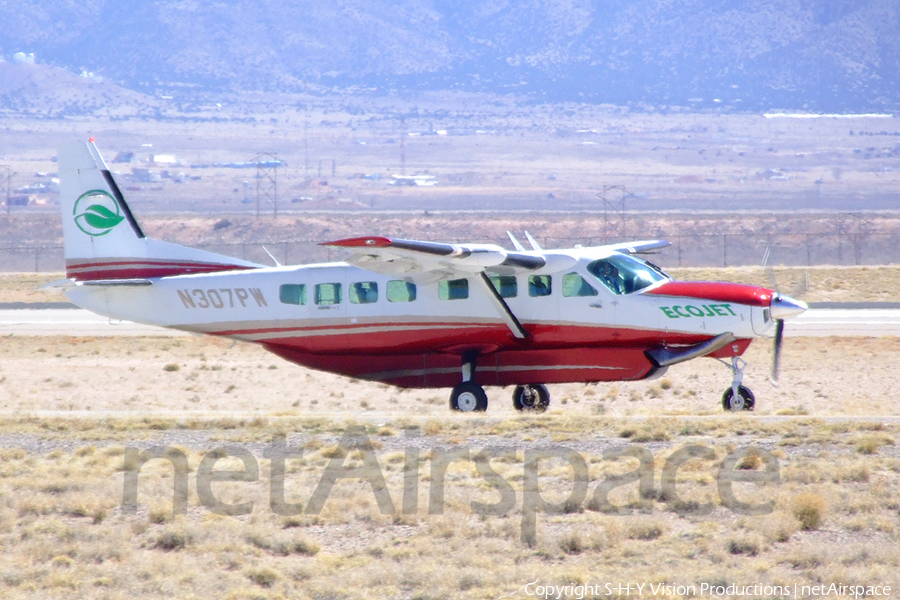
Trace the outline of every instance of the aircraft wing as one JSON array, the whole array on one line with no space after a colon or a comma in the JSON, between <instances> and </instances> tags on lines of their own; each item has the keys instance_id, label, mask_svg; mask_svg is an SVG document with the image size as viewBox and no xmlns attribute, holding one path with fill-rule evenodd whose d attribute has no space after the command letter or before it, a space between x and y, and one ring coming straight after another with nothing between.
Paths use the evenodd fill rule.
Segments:
<instances>
[{"instance_id":1,"label":"aircraft wing","mask_svg":"<svg viewBox=\"0 0 900 600\"><path fill-rule=\"evenodd\" d=\"M642 241L627 242L605 246L607 249L623 253L634 254L644 253L670 246L670 242L662 240L648 240Z\"/></svg>"},{"instance_id":2,"label":"aircraft wing","mask_svg":"<svg viewBox=\"0 0 900 600\"><path fill-rule=\"evenodd\" d=\"M430 279L439 279L475 275L483 272L498 273L532 272L543 268L551 262L556 262L557 257L550 257L541 252L528 252L510 251L494 244L454 244L380 237L360 237L327 242L321 245L343 248L353 253L348 262L375 272L391 275L406 276L422 275Z\"/></svg>"}]
</instances>

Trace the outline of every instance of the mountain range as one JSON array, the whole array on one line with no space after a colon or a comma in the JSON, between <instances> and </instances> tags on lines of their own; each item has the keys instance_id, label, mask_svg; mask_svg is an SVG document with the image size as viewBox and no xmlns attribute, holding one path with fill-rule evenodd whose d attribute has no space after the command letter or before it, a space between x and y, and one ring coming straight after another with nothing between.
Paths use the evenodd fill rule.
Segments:
<instances>
[{"instance_id":1,"label":"mountain range","mask_svg":"<svg viewBox=\"0 0 900 600\"><path fill-rule=\"evenodd\" d=\"M831 112L883 112L900 107L900 5L894 0L459 0L253 0L206 2L191 0L87 0L52 3L36 0L0 1L0 54L9 62L17 52L34 53L37 62L76 72L90 71L125 87L145 92L190 94L192 90L282 91L360 89L383 94L423 90L454 90L518 95L539 102L580 102L752 110L789 109Z\"/></svg>"}]
</instances>

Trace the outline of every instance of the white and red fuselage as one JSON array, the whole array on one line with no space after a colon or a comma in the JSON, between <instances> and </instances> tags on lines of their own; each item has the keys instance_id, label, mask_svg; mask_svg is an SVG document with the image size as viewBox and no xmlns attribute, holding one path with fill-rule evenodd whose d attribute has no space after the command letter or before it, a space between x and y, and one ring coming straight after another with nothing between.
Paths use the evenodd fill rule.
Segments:
<instances>
[{"instance_id":1,"label":"white and red fuselage","mask_svg":"<svg viewBox=\"0 0 900 600\"><path fill-rule=\"evenodd\" d=\"M470 284L468 298L440 299L438 282L416 285L416 300L389 301L385 290L394 278L344 263L254 269L162 277L147 286L80 286L67 291L74 303L110 317L258 343L289 361L314 368L405 387L450 387L458 383L461 358L467 352L478 352L477 383L487 385L635 380L649 377L659 369L645 352L663 346L692 346L728 330L738 339L710 356L727 357L741 355L753 339L773 326L769 308L774 293L764 288L724 283L662 281L631 294L613 294L584 267L599 256L588 249L570 251L575 263L563 273L550 273L550 294L535 297L528 293L528 275L517 275L517 294L504 299L528 335L524 340L514 336L485 294ZM561 277L577 272L598 294L563 296ZM379 295L374 302L350 302L350 291L358 283L374 283ZM342 296L339 302L317 303L316 286L339 284ZM284 285L305 285L306 297L303 304L281 302ZM156 274L159 264L127 272L130 278Z\"/></svg>"}]
</instances>

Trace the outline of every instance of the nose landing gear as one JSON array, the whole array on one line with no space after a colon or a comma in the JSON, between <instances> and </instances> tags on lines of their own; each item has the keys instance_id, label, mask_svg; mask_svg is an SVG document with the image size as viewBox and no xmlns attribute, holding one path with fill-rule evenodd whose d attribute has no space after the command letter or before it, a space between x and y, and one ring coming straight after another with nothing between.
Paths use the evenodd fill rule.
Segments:
<instances>
[{"instance_id":1,"label":"nose landing gear","mask_svg":"<svg viewBox=\"0 0 900 600\"><path fill-rule=\"evenodd\" d=\"M747 362L737 356L733 356L730 364L724 360L718 359L732 370L733 376L732 386L725 391L722 397L723 410L735 412L742 410L750 411L754 410L755 404L755 397L749 388L742 385L743 375Z\"/></svg>"},{"instance_id":2,"label":"nose landing gear","mask_svg":"<svg viewBox=\"0 0 900 600\"><path fill-rule=\"evenodd\" d=\"M530 384L525 386L520 385L516 387L513 393L513 406L517 411L530 410L536 412L544 412L549 405L550 399L549 391L545 385L541 384Z\"/></svg>"}]
</instances>

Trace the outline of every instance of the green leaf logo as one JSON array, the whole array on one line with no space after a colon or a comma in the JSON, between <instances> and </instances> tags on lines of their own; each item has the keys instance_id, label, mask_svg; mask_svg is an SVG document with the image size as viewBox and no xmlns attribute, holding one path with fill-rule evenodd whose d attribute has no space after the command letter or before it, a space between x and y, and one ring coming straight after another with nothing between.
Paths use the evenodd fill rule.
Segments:
<instances>
[{"instance_id":1,"label":"green leaf logo","mask_svg":"<svg viewBox=\"0 0 900 600\"><path fill-rule=\"evenodd\" d=\"M108 233L124 219L120 212L119 206L115 199L107 192L103 190L91 190L81 195L75 203L73 214L75 223L81 231L91 236L98 237Z\"/></svg>"}]
</instances>

